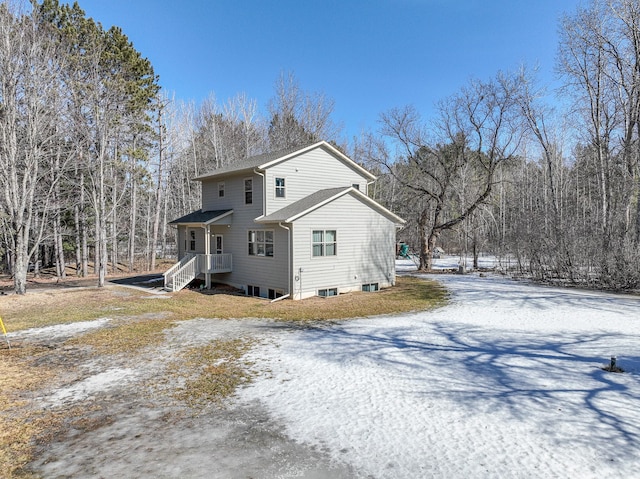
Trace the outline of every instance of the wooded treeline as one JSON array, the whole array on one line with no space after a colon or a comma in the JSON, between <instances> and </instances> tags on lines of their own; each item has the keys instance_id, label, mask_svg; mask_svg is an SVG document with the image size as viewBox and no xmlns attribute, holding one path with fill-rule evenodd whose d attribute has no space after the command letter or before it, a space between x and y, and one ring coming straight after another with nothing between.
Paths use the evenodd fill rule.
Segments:
<instances>
[{"instance_id":1,"label":"wooded treeline","mask_svg":"<svg viewBox=\"0 0 640 479\"><path fill-rule=\"evenodd\" d=\"M398 237L420 255L420 268L429 269L434 248L463 253L491 252L521 272L542 280L566 281L614 289L633 289L640 285L640 160L640 6L636 0L597 0L561 19L557 69L564 87L558 92L547 92L526 67L485 80L475 80L438 104L436 117L425 121L413 107L397 108L381 114L380 129L346 141L332 117L334 102L323 95L303 91L291 73L276 79L274 93L265 108L243 94L221 103L213 96L198 105L176 102L163 91L151 65L116 26L107 30L86 16L78 5L60 5L57 0L33 1L29 9L12 2L0 2L0 269L12 275L16 292L25 292L27 274L37 274L42 267L55 267L58 276L96 274L100 286L111 269L154 270L157 258L175 255L174 232L166 222L200 207L200 185L190 178L249 156L322 139L330 141L380 177L369 193L408 221Z\"/></svg>"}]
</instances>

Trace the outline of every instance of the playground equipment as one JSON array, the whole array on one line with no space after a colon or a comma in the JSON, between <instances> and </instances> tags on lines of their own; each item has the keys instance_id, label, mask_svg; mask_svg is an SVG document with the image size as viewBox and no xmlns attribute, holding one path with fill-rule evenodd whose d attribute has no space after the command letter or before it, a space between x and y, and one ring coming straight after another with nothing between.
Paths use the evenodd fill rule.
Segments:
<instances>
[{"instance_id":1,"label":"playground equipment","mask_svg":"<svg viewBox=\"0 0 640 479\"><path fill-rule=\"evenodd\" d=\"M417 268L419 265L418 258L416 254L412 253L409 249L409 245L405 243L400 243L398 251L398 256L399 256L403 258L411 260L416 266Z\"/></svg>"}]
</instances>

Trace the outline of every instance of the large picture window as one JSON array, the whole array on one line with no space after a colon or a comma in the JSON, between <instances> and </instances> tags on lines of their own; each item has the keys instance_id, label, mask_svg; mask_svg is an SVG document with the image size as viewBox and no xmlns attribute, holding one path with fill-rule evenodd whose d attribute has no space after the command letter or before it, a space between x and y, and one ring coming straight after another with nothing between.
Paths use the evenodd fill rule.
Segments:
<instances>
[{"instance_id":1,"label":"large picture window","mask_svg":"<svg viewBox=\"0 0 640 479\"><path fill-rule=\"evenodd\" d=\"M248 254L251 256L255 256L274 257L274 232L271 230L250 230L248 233Z\"/></svg>"},{"instance_id":2,"label":"large picture window","mask_svg":"<svg viewBox=\"0 0 640 479\"><path fill-rule=\"evenodd\" d=\"M248 178L244 180L244 186L245 204L252 204L253 192L253 180L250 178Z\"/></svg>"},{"instance_id":3,"label":"large picture window","mask_svg":"<svg viewBox=\"0 0 640 479\"><path fill-rule=\"evenodd\" d=\"M337 253L337 239L336 230L313 230L312 237L312 254L314 257L329 256L335 256Z\"/></svg>"}]
</instances>

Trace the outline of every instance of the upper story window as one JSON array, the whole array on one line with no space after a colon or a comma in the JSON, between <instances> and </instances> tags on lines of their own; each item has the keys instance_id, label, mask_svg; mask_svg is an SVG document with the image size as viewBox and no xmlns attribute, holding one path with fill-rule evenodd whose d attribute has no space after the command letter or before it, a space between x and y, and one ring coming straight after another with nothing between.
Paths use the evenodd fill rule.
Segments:
<instances>
[{"instance_id":1,"label":"upper story window","mask_svg":"<svg viewBox=\"0 0 640 479\"><path fill-rule=\"evenodd\" d=\"M276 198L285 198L285 178L275 178L275 194Z\"/></svg>"},{"instance_id":2,"label":"upper story window","mask_svg":"<svg viewBox=\"0 0 640 479\"><path fill-rule=\"evenodd\" d=\"M358 183L354 183L353 185L352 183L352 187L357 190L360 190L360 185Z\"/></svg>"},{"instance_id":3,"label":"upper story window","mask_svg":"<svg viewBox=\"0 0 640 479\"><path fill-rule=\"evenodd\" d=\"M223 182L219 182L218 185L218 197L222 198L223 197L225 196L225 183Z\"/></svg>"},{"instance_id":4,"label":"upper story window","mask_svg":"<svg viewBox=\"0 0 640 479\"><path fill-rule=\"evenodd\" d=\"M314 257L327 256L335 256L337 253L337 239L336 230L313 230L312 235L312 254Z\"/></svg>"},{"instance_id":5,"label":"upper story window","mask_svg":"<svg viewBox=\"0 0 640 479\"><path fill-rule=\"evenodd\" d=\"M244 190L245 204L252 204L253 196L253 180L250 178L244 180Z\"/></svg>"},{"instance_id":6,"label":"upper story window","mask_svg":"<svg viewBox=\"0 0 640 479\"><path fill-rule=\"evenodd\" d=\"M274 257L274 234L273 230L248 230L248 254L251 256L257 256Z\"/></svg>"}]
</instances>

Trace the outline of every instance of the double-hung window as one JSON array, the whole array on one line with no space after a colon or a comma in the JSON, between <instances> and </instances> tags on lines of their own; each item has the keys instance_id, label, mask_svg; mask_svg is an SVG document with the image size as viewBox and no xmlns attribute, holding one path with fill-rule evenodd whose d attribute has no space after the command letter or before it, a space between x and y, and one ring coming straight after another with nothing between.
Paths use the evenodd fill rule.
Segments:
<instances>
[{"instance_id":1,"label":"double-hung window","mask_svg":"<svg viewBox=\"0 0 640 479\"><path fill-rule=\"evenodd\" d=\"M274 232L271 230L248 230L248 254L252 256L274 257Z\"/></svg>"},{"instance_id":2,"label":"double-hung window","mask_svg":"<svg viewBox=\"0 0 640 479\"><path fill-rule=\"evenodd\" d=\"M253 180L250 178L248 178L244 180L244 190L245 204L252 204L253 192Z\"/></svg>"},{"instance_id":3,"label":"double-hung window","mask_svg":"<svg viewBox=\"0 0 640 479\"><path fill-rule=\"evenodd\" d=\"M335 256L337 253L337 239L336 230L313 230L312 235L312 257L331 256Z\"/></svg>"},{"instance_id":4,"label":"double-hung window","mask_svg":"<svg viewBox=\"0 0 640 479\"><path fill-rule=\"evenodd\" d=\"M285 178L284 178L279 177L275 178L275 194L276 198L285 198Z\"/></svg>"},{"instance_id":5,"label":"double-hung window","mask_svg":"<svg viewBox=\"0 0 640 479\"><path fill-rule=\"evenodd\" d=\"M223 182L219 182L218 185L218 197L222 198L223 197L225 196L225 183Z\"/></svg>"},{"instance_id":6,"label":"double-hung window","mask_svg":"<svg viewBox=\"0 0 640 479\"><path fill-rule=\"evenodd\" d=\"M196 247L196 234L195 230L189 230L189 250L191 251L195 251Z\"/></svg>"}]
</instances>

